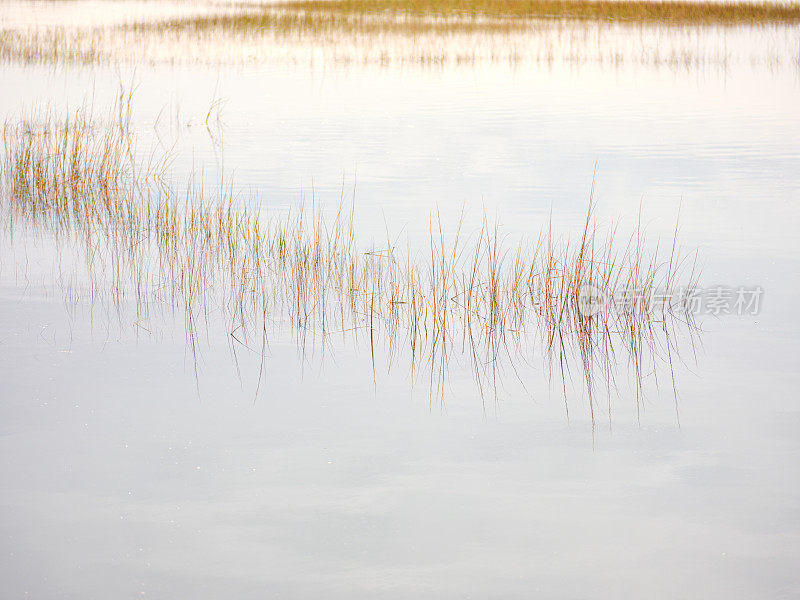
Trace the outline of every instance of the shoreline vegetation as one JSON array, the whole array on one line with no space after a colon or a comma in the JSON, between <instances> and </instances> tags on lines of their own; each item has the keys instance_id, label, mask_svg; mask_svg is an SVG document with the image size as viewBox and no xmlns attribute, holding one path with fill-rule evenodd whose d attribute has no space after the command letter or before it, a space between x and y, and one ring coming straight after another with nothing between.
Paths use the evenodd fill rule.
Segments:
<instances>
[{"instance_id":1,"label":"shoreline vegetation","mask_svg":"<svg viewBox=\"0 0 800 600\"><path fill-rule=\"evenodd\" d=\"M612 390L619 361L627 362L638 391L657 363L672 366L677 350L671 335L675 326L694 331L692 319L680 302L659 308L647 302L650 292L693 285L697 278L696 253L682 254L677 242L677 226L666 259L647 251L642 226L627 237L599 227L593 216L592 196L580 240L560 239L546 223L539 237L510 246L496 225L484 218L480 231L445 235L439 217L431 215L429 243L423 248L402 248L387 235L385 246L361 248L356 233L356 207L341 200L334 217L298 206L282 216L266 216L258 207L258 198L242 198L230 183L209 189L192 178L184 187L170 183L170 155L141 153L131 127L130 95L121 94L122 101L106 118L96 119L85 108L64 117L47 112L4 124L0 209L10 235L43 234L76 256L92 298L110 296L115 307L132 298L138 313L154 302L186 309L188 343L194 348L196 333L195 316L212 314L230 324L231 337L260 338L265 349L268 322L285 324L299 340L337 335L368 340L372 355L380 342L392 352L401 347L410 353L412 366L430 369L431 386L443 397L450 353L468 355L482 395L497 393L498 370L515 349L543 358L564 382L576 357L593 419L594 389ZM586 286L614 298L623 290L639 290L642 296L620 312L611 303L588 315L584 309Z\"/></svg>"},{"instance_id":2,"label":"shoreline vegetation","mask_svg":"<svg viewBox=\"0 0 800 600\"><path fill-rule=\"evenodd\" d=\"M307 13L324 12L351 15L402 15L418 17L486 17L512 19L550 19L589 20L688 25L790 23L800 23L800 3L736 2L699 2L676 0L655 1L645 0L300 0L296 2L282 2L268 5L270 9L281 9ZM243 8L256 8L258 4L242 3Z\"/></svg>"},{"instance_id":3,"label":"shoreline vegetation","mask_svg":"<svg viewBox=\"0 0 800 600\"><path fill-rule=\"evenodd\" d=\"M191 15L131 24L125 27L141 33L155 31L176 33L180 31L241 33L266 32L278 35L322 36L336 34L382 35L387 34L412 36L416 35L491 34L534 33L558 26L599 24L662 27L729 27L771 25L791 25L800 23L800 3L773 4L758 2L695 2L679 0L656 1L644 0L373 0L291 0L271 3L240 3L229 10L199 15Z\"/></svg>"},{"instance_id":4,"label":"shoreline vegetation","mask_svg":"<svg viewBox=\"0 0 800 600\"><path fill-rule=\"evenodd\" d=\"M593 64L616 67L628 62L675 70L762 64L772 69L784 66L800 69L800 38L794 25L800 22L800 4L770 5L757 3L621 2L478 0L473 2L378 0L301 0L297 2L221 5L202 12L188 10L180 15L165 10L123 21L95 21L81 25L42 25L0 28L0 61L15 64L174 64L240 65L273 62L280 64L411 64L423 66L489 63ZM34 2L29 6L34 16L41 10Z\"/></svg>"},{"instance_id":5,"label":"shoreline vegetation","mask_svg":"<svg viewBox=\"0 0 800 600\"><path fill-rule=\"evenodd\" d=\"M262 30L282 31L300 29L310 32L327 30L418 33L431 32L442 34L463 32L522 31L557 22L589 22L667 26L731 26L788 25L800 23L800 3L736 2L697 2L678 0L655 1L647 0L299 0L270 3L241 3L229 11L168 19L154 25L165 30L224 28L231 31ZM153 24L141 24L145 29Z\"/></svg>"}]
</instances>

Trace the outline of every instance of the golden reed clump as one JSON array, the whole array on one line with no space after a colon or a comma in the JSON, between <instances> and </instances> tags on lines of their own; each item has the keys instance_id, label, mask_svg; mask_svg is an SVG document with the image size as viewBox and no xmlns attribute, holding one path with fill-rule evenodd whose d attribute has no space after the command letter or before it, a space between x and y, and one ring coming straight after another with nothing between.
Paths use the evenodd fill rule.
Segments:
<instances>
[{"instance_id":1,"label":"golden reed clump","mask_svg":"<svg viewBox=\"0 0 800 600\"><path fill-rule=\"evenodd\" d=\"M93 297L109 291L116 302L131 295L139 308L154 300L185 308L189 316L210 309L230 323L231 332L263 332L267 321L283 323L301 339L334 335L367 336L373 353L378 335L392 352L403 343L411 352L411 363L431 368L431 383L443 394L448 356L458 346L471 357L478 384L495 390L500 356L511 356L508 349L536 343L547 361L565 375L570 357L578 357L592 411L596 377L610 387L618 348L624 349L641 390L645 359L657 347L665 348L671 365L670 326L688 318L681 302L656 306L648 300L655 290L674 290L681 281L690 285L696 276L691 255L682 256L674 238L667 261L646 252L641 226L627 239L617 242L615 228L602 235L592 215L591 199L581 238L574 243L554 238L550 225L535 239L509 248L495 226L484 217L481 230L464 242L459 224L456 236L445 237L439 217L432 218L427 247L399 249L387 240L385 248L362 250L357 243L353 204L340 203L333 218L301 207L270 219L258 210L257 198L241 200L229 185L209 189L193 180L182 189L168 182L169 154L142 154L130 126L129 94L107 120L95 120L83 109L63 119L49 113L5 124L3 135L2 212L10 229L29 227L53 237L83 257ZM610 303L587 310L587 290L607 298L638 291L624 311Z\"/></svg>"}]
</instances>

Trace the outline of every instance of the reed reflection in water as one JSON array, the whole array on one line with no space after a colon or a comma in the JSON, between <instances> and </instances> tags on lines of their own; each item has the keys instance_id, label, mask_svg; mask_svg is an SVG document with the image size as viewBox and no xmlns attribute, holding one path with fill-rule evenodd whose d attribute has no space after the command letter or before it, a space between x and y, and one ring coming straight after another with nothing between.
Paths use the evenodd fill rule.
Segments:
<instances>
[{"instance_id":1,"label":"reed reflection in water","mask_svg":"<svg viewBox=\"0 0 800 600\"><path fill-rule=\"evenodd\" d=\"M331 338L368 345L374 370L376 352L386 353L389 367L405 356L414 380L422 376L429 381L431 402L445 402L449 364L454 356L469 363L480 397L496 399L506 379L525 385L518 366L541 363L543 376L560 381L566 403L568 382L579 381L586 395L593 422L599 392L610 402L622 370L629 372L639 407L646 379L666 365L674 386L674 365L678 358L675 330L692 335L696 330L681 289L693 287L697 276L695 254L680 251L677 227L665 258L647 250L642 225L628 235L600 227L593 217L594 199L591 190L583 233L578 241L562 238L547 224L537 238L511 244L486 216L478 232L462 232L460 223L449 228L434 213L430 216L429 243L421 248L402 243L398 234L387 230L385 244L364 248L358 243L356 201L344 189L332 217L326 215L313 195L282 216L268 216L256 209L257 201L224 178L211 187L197 175L182 186L171 181L169 152L142 150L131 127L131 92L123 89L119 103L102 119L84 108L64 117L48 111L5 124L3 135L3 212L9 235L35 243L53 239L58 260L57 278L71 300L90 299L114 307L121 319L132 304L138 325L151 319L151 310L183 310L187 342L197 370L197 342L210 322L225 322L234 361L237 347L251 349L261 356L256 395L261 387L270 334L290 332L304 356L309 346L323 350ZM607 298L630 296L623 310L614 302L592 304L593 294ZM668 297L669 302L652 303L655 293Z\"/></svg>"}]
</instances>

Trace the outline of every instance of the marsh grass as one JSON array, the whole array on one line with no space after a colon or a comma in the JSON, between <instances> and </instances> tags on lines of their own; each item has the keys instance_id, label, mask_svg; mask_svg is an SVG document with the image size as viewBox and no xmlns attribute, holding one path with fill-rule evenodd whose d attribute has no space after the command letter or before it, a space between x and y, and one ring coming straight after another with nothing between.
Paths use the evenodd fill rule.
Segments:
<instances>
[{"instance_id":1,"label":"marsh grass","mask_svg":"<svg viewBox=\"0 0 800 600\"><path fill-rule=\"evenodd\" d=\"M131 128L130 95L122 92L117 108L105 119L96 119L84 109L66 117L44 112L4 124L3 133L2 210L9 233L29 228L79 255L89 279L89 296L107 298L116 306L132 299L142 320L153 301L183 311L187 316L187 340L194 354L199 322L223 319L235 343L265 350L268 322L289 329L301 346L335 337L369 344L374 366L376 346L389 353L408 352L415 372L429 372L432 398L445 399L450 355L468 356L481 396L493 398L504 379L516 376L515 363L522 356L538 356L561 380L565 392L571 364L577 363L593 420L597 389L611 393L619 360L627 364L639 391L649 371L648 360L672 365L675 348L670 336L676 324L693 329L682 301L657 306L648 300L655 290L691 286L697 275L692 254L683 255L673 238L667 259L646 252L642 227L625 237L614 228L601 231L594 217L591 195L581 238L573 242L557 237L548 223L537 238L512 245L485 216L478 232L463 232L461 223L448 225L432 214L425 248L398 247L387 234L387 244L364 249L357 243L355 204L341 200L334 214L326 217L314 198L280 216L268 217L258 209L258 197L238 195L230 183L210 187L195 179L180 187L170 180L170 155L141 149ZM587 285L611 297L636 289L641 293L622 311L610 303L595 314L587 314L584 304Z\"/></svg>"},{"instance_id":2,"label":"marsh grass","mask_svg":"<svg viewBox=\"0 0 800 600\"><path fill-rule=\"evenodd\" d=\"M282 6L299 11L329 11L344 14L377 14L384 13L420 16L456 16L512 18L545 18L659 23L664 24L739 24L800 23L800 5L793 3L741 2L704 2L673 0L656 1L644 0L302 0L298 2L283 2Z\"/></svg>"},{"instance_id":3,"label":"marsh grass","mask_svg":"<svg viewBox=\"0 0 800 600\"><path fill-rule=\"evenodd\" d=\"M154 14L135 22L88 26L36 26L0 28L0 60L26 64L97 63L244 64L274 61L285 64L322 62L419 65L470 64L486 61L516 64L521 62L618 65L629 63L687 69L736 64L797 65L798 50L795 7L780 8L763 5L670 3L676 18L554 18L552 14L533 16L535 10L596 11L654 14L663 4L642 2L478 3L325 2L220 5L198 14ZM496 9L504 5L508 13L498 14ZM688 18L695 13L708 18Z\"/></svg>"}]
</instances>

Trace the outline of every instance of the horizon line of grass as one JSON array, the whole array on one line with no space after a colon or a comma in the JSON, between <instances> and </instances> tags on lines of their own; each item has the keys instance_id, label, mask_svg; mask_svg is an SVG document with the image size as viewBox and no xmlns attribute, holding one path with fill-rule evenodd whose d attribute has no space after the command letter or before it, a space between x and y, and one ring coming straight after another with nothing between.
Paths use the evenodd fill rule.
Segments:
<instances>
[{"instance_id":1,"label":"horizon line of grass","mask_svg":"<svg viewBox=\"0 0 800 600\"><path fill-rule=\"evenodd\" d=\"M373 14L388 13L418 16L462 16L536 19L543 18L586 20L607 20L672 24L726 24L791 23L800 22L800 3L735 2L672 0L655 1L645 0L301 0L284 2L269 6L295 10L328 11L355 14Z\"/></svg>"},{"instance_id":2,"label":"horizon line of grass","mask_svg":"<svg viewBox=\"0 0 800 600\"><path fill-rule=\"evenodd\" d=\"M212 64L248 64L269 59L287 63L330 61L340 64L413 64L425 67L473 64L484 61L517 65L528 61L535 63L595 64L615 68L628 62L673 70L761 63L772 69L785 64L794 69L800 67L796 30L785 23L800 22L800 6L744 5L640 2L536 0L524 4L515 0L477 0L469 4L454 0L404 2L400 0L303 0L292 2L280 1L276 4L234 4L216 13L151 19L91 28L45 27L11 28L0 31L0 62L31 64L203 63ZM735 34L749 33L744 23L761 23L764 44L749 47L738 57L735 44L728 45L729 28L701 22L700 18L742 24ZM591 18L531 18L528 8L564 6L574 12L585 3ZM605 12L640 6L648 18L630 20L604 17ZM653 17L670 6L677 7L670 22ZM492 6L509 6L507 16L492 15ZM636 34L618 39L614 32L628 33L627 28L636 28ZM698 18L683 18L697 10Z\"/></svg>"}]
</instances>

